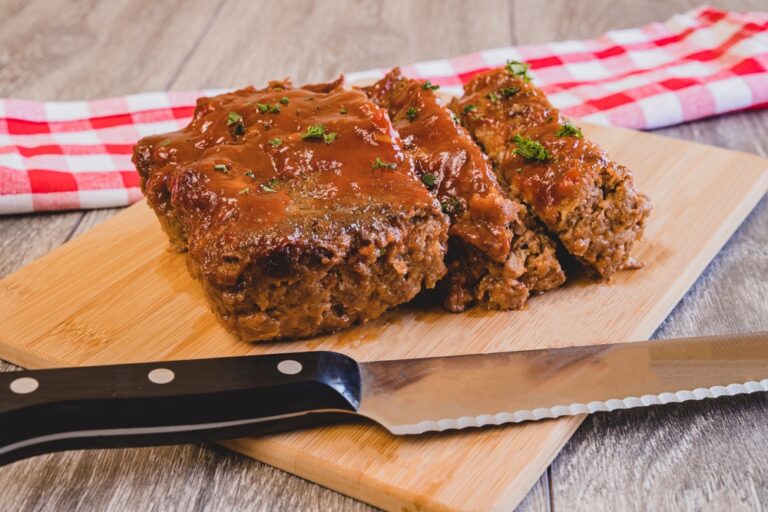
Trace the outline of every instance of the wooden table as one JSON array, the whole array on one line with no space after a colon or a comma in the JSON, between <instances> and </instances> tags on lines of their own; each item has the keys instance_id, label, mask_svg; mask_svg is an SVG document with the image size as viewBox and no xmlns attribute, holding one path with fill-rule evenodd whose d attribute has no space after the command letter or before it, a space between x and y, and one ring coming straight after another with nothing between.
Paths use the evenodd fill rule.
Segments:
<instances>
[{"instance_id":1,"label":"wooden table","mask_svg":"<svg viewBox=\"0 0 768 512\"><path fill-rule=\"evenodd\" d=\"M328 79L341 72L394 65L464 53L492 47L595 36L609 29L642 25L694 7L697 1L550 0L545 7L535 1L385 1L285 2L134 0L61 2L58 6L47 0L0 0L0 96L51 100L88 99L143 91L240 86L290 74L298 83ZM669 509L689 508L756 509L768 503L768 396L764 394L596 415L587 420L523 502L520 510ZM7 510L219 510L370 510L366 505L244 457L207 444L177 447L64 453L39 457L0 468L0 504ZM657 338L768 329L768 200L764 199L656 333ZM0 276L4 276L113 215L117 210L92 211L0 217ZM750 112L696 122L659 131L665 135L765 155L768 151L768 112ZM765 9L765 0L709 2L718 7L734 10Z\"/></svg>"}]
</instances>

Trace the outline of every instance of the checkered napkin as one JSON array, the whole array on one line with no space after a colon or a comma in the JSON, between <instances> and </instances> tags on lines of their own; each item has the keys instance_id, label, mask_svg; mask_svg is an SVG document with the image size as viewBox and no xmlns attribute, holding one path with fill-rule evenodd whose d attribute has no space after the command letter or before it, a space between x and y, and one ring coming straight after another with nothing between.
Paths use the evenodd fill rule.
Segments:
<instances>
[{"instance_id":1,"label":"checkered napkin","mask_svg":"<svg viewBox=\"0 0 768 512\"><path fill-rule=\"evenodd\" d=\"M450 93L461 94L461 85L483 70L504 65L509 59L529 62L535 81L565 115L591 122L643 129L661 127L732 111L768 107L768 12L734 13L703 7L665 21L634 29L611 31L595 39L487 50L454 58L419 63L402 68L407 75L431 80ZM87 102L39 102L11 99L0 100L0 213L115 207L132 203L141 197L138 177L130 161L132 146L141 136L180 129L191 119L196 97L221 91L149 93ZM349 82L380 77L385 70L374 70L346 75Z\"/></svg>"}]
</instances>

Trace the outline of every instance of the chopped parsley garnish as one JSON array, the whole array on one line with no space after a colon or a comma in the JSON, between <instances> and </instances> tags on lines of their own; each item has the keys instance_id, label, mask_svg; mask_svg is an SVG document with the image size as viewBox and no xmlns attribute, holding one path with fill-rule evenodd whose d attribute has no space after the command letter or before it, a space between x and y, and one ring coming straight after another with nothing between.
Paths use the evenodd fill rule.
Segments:
<instances>
[{"instance_id":1,"label":"chopped parsley garnish","mask_svg":"<svg viewBox=\"0 0 768 512\"><path fill-rule=\"evenodd\" d=\"M227 125L229 126L242 122L242 116L239 114L235 112L229 112L227 118Z\"/></svg>"},{"instance_id":2,"label":"chopped parsley garnish","mask_svg":"<svg viewBox=\"0 0 768 512\"><path fill-rule=\"evenodd\" d=\"M276 104L272 105L268 103L258 103L257 101L256 105L261 113L277 113L281 111L280 105Z\"/></svg>"},{"instance_id":3,"label":"chopped parsley garnish","mask_svg":"<svg viewBox=\"0 0 768 512\"><path fill-rule=\"evenodd\" d=\"M277 188L279 184L279 180L276 178L274 178L269 180L266 184L261 184L260 186L261 190L265 192L272 193L277 192Z\"/></svg>"},{"instance_id":4,"label":"chopped parsley garnish","mask_svg":"<svg viewBox=\"0 0 768 512\"><path fill-rule=\"evenodd\" d=\"M477 109L477 106L473 104L468 105L464 106L463 111L464 114L467 114Z\"/></svg>"},{"instance_id":5,"label":"chopped parsley garnish","mask_svg":"<svg viewBox=\"0 0 768 512\"><path fill-rule=\"evenodd\" d=\"M498 95L495 93L492 92L488 94L487 97L492 103L496 103L498 100Z\"/></svg>"},{"instance_id":6,"label":"chopped parsley garnish","mask_svg":"<svg viewBox=\"0 0 768 512\"><path fill-rule=\"evenodd\" d=\"M252 170L247 170L244 174L252 179L256 179L256 177Z\"/></svg>"},{"instance_id":7,"label":"chopped parsley garnish","mask_svg":"<svg viewBox=\"0 0 768 512\"><path fill-rule=\"evenodd\" d=\"M568 122L566 122L558 129L557 136L560 137L573 136L577 138L583 138L583 134L580 128L574 126Z\"/></svg>"},{"instance_id":8,"label":"chopped parsley garnish","mask_svg":"<svg viewBox=\"0 0 768 512\"><path fill-rule=\"evenodd\" d=\"M513 60L509 60L506 64L506 69L511 75L516 76L522 79L526 83L531 81L531 77L528 71L529 71L530 65L522 62Z\"/></svg>"},{"instance_id":9,"label":"chopped parsley garnish","mask_svg":"<svg viewBox=\"0 0 768 512\"><path fill-rule=\"evenodd\" d=\"M227 116L227 125L230 131L233 136L242 136L245 132L245 125L242 117L240 114L230 111Z\"/></svg>"},{"instance_id":10,"label":"chopped parsley garnish","mask_svg":"<svg viewBox=\"0 0 768 512\"><path fill-rule=\"evenodd\" d=\"M239 191L238 192L239 195L244 195L249 193L250 192L250 188L248 187L245 188Z\"/></svg>"},{"instance_id":11,"label":"chopped parsley garnish","mask_svg":"<svg viewBox=\"0 0 768 512\"><path fill-rule=\"evenodd\" d=\"M436 84L432 84L431 81L427 80L422 84L422 89L426 90L430 90L434 91L440 88L440 86Z\"/></svg>"},{"instance_id":12,"label":"chopped parsley garnish","mask_svg":"<svg viewBox=\"0 0 768 512\"><path fill-rule=\"evenodd\" d=\"M317 139L324 138L326 133L325 128L322 124L316 124L308 127L306 131L300 135L301 140L312 139Z\"/></svg>"},{"instance_id":13,"label":"chopped parsley garnish","mask_svg":"<svg viewBox=\"0 0 768 512\"><path fill-rule=\"evenodd\" d=\"M417 117L418 111L415 107L411 107L407 109L406 114L406 118L410 121L412 121Z\"/></svg>"},{"instance_id":14,"label":"chopped parsley garnish","mask_svg":"<svg viewBox=\"0 0 768 512\"><path fill-rule=\"evenodd\" d=\"M337 132L330 132L332 133L327 133L323 135L323 139L326 144L330 144L331 143L335 140L337 136Z\"/></svg>"},{"instance_id":15,"label":"chopped parsley garnish","mask_svg":"<svg viewBox=\"0 0 768 512\"><path fill-rule=\"evenodd\" d=\"M442 199L440 202L442 211L447 214L451 215L456 214L460 214L463 210L463 206L459 199L455 196L451 195Z\"/></svg>"},{"instance_id":16,"label":"chopped parsley garnish","mask_svg":"<svg viewBox=\"0 0 768 512\"><path fill-rule=\"evenodd\" d=\"M347 114L349 111L347 107L343 106L340 109L340 114Z\"/></svg>"},{"instance_id":17,"label":"chopped parsley garnish","mask_svg":"<svg viewBox=\"0 0 768 512\"><path fill-rule=\"evenodd\" d=\"M525 138L516 134L513 140L517 146L514 153L530 160L544 161L550 158L551 155L542 144L529 138Z\"/></svg>"},{"instance_id":18,"label":"chopped parsley garnish","mask_svg":"<svg viewBox=\"0 0 768 512\"><path fill-rule=\"evenodd\" d=\"M426 173L421 176L421 181L428 187L433 187L436 182L436 178L434 174L428 173Z\"/></svg>"},{"instance_id":19,"label":"chopped parsley garnish","mask_svg":"<svg viewBox=\"0 0 768 512\"><path fill-rule=\"evenodd\" d=\"M217 164L213 166L213 169L217 171L227 173L229 170L228 166L225 164Z\"/></svg>"},{"instance_id":20,"label":"chopped parsley garnish","mask_svg":"<svg viewBox=\"0 0 768 512\"><path fill-rule=\"evenodd\" d=\"M268 142L272 147L278 147L282 144L282 140L283 139L275 137L277 138L270 139Z\"/></svg>"},{"instance_id":21,"label":"chopped parsley garnish","mask_svg":"<svg viewBox=\"0 0 768 512\"><path fill-rule=\"evenodd\" d=\"M284 96L279 101L281 104L286 105L289 103L289 98Z\"/></svg>"},{"instance_id":22,"label":"chopped parsley garnish","mask_svg":"<svg viewBox=\"0 0 768 512\"><path fill-rule=\"evenodd\" d=\"M509 88L505 88L499 89L498 93L501 97L506 99L511 97L518 93L521 90L517 87L507 87Z\"/></svg>"},{"instance_id":23,"label":"chopped parsley garnish","mask_svg":"<svg viewBox=\"0 0 768 512\"><path fill-rule=\"evenodd\" d=\"M380 169L384 168L389 169L395 169L397 166L397 164L393 162L394 163L388 163L383 161L380 157L376 157L374 162L372 165L372 169Z\"/></svg>"}]
</instances>

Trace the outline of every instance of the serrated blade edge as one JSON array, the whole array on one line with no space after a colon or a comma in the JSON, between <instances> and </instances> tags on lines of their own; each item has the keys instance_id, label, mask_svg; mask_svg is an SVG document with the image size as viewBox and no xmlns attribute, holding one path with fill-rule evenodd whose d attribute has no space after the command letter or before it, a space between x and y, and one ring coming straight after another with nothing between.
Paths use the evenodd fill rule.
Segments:
<instances>
[{"instance_id":1,"label":"serrated blade edge","mask_svg":"<svg viewBox=\"0 0 768 512\"><path fill-rule=\"evenodd\" d=\"M578 403L510 412L502 412L495 414L485 414L474 417L447 418L434 421L430 420L420 422L416 424L396 425L390 426L388 430L397 435L419 434L431 431L457 430L472 427L490 426L558 418L564 416L573 416L618 410L692 401L768 391L768 378L761 381L751 381L740 384L735 383L730 385L662 393L657 395L644 395L640 397L633 396L622 399L613 399L605 401L594 401L587 403Z\"/></svg>"},{"instance_id":2,"label":"serrated blade edge","mask_svg":"<svg viewBox=\"0 0 768 512\"><path fill-rule=\"evenodd\" d=\"M700 399L768 391L768 332L735 335L628 343L392 361L361 363L362 397L358 413L374 420L396 434L408 434L494 425Z\"/></svg>"}]
</instances>

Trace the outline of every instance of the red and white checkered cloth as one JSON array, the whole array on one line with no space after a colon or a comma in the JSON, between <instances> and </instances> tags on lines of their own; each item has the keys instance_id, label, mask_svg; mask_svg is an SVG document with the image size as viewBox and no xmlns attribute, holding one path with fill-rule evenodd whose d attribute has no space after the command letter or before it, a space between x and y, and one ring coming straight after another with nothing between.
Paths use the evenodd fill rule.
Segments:
<instances>
[{"instance_id":1,"label":"red and white checkered cloth","mask_svg":"<svg viewBox=\"0 0 768 512\"><path fill-rule=\"evenodd\" d=\"M449 93L461 94L461 85L481 71L504 65L508 59L530 62L535 81L549 96L552 102L568 116L591 122L643 129L657 128L736 110L768 107L768 12L734 13L703 7L665 21L634 29L611 31L595 39L495 49L453 58L419 63L402 67L407 75L432 80ZM0 213L124 206L141 198L138 177L130 161L132 145L142 136L182 128L192 115L196 96L220 91L195 91L140 94L95 101L63 102L40 102L12 99L0 100ZM347 74L348 82L382 76L383 69Z\"/></svg>"}]
</instances>

